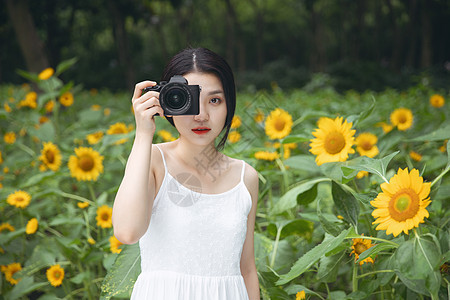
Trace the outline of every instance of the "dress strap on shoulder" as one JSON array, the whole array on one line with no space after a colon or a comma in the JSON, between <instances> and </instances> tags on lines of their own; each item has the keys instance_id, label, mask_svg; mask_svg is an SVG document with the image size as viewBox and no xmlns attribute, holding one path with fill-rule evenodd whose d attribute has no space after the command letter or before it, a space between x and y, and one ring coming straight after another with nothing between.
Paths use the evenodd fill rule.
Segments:
<instances>
[{"instance_id":1,"label":"dress strap on shoulder","mask_svg":"<svg viewBox=\"0 0 450 300\"><path fill-rule=\"evenodd\" d=\"M246 164L244 160L242 160L243 165L242 166L241 177L241 181L245 180L244 179L245 165Z\"/></svg>"},{"instance_id":2,"label":"dress strap on shoulder","mask_svg":"<svg viewBox=\"0 0 450 300\"><path fill-rule=\"evenodd\" d=\"M159 151L160 151L162 158L165 169L166 173L167 171L167 167L163 151L161 149L157 144L154 144Z\"/></svg>"}]
</instances>

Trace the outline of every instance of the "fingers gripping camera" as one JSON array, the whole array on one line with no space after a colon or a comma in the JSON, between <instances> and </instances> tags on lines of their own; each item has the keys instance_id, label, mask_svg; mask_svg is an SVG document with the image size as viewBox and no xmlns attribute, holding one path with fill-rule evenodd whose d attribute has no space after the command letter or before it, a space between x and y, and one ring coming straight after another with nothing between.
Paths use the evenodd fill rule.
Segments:
<instances>
[{"instance_id":1,"label":"fingers gripping camera","mask_svg":"<svg viewBox=\"0 0 450 300\"><path fill-rule=\"evenodd\" d=\"M200 87L197 85L188 85L187 81L182 75L176 75L170 78L169 82L162 81L159 85L157 85L143 89L143 94L149 91L153 91L160 92L159 101L165 115L169 116L176 115L199 115L199 101Z\"/></svg>"}]
</instances>

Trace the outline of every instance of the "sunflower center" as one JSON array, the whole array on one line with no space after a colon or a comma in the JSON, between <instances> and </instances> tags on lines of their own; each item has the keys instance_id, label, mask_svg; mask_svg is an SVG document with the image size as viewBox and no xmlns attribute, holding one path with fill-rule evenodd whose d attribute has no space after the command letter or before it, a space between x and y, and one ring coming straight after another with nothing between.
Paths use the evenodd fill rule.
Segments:
<instances>
[{"instance_id":1,"label":"sunflower center","mask_svg":"<svg viewBox=\"0 0 450 300\"><path fill-rule=\"evenodd\" d=\"M402 222L415 216L419 210L420 199L416 192L410 188L405 188L400 190L395 194L392 197L389 203L389 212L392 218L398 222Z\"/></svg>"},{"instance_id":2,"label":"sunflower center","mask_svg":"<svg viewBox=\"0 0 450 300\"><path fill-rule=\"evenodd\" d=\"M105 213L101 215L101 219L104 221L108 221L109 219L109 214Z\"/></svg>"},{"instance_id":3,"label":"sunflower center","mask_svg":"<svg viewBox=\"0 0 450 300\"><path fill-rule=\"evenodd\" d=\"M331 154L336 154L340 152L345 146L345 139L342 133L336 131L328 134L325 140L324 146L326 151Z\"/></svg>"},{"instance_id":4,"label":"sunflower center","mask_svg":"<svg viewBox=\"0 0 450 300\"><path fill-rule=\"evenodd\" d=\"M362 148L366 151L371 150L373 148L373 144L371 142L367 141L366 141L361 144L361 148Z\"/></svg>"},{"instance_id":5,"label":"sunflower center","mask_svg":"<svg viewBox=\"0 0 450 300\"><path fill-rule=\"evenodd\" d=\"M278 119L277 121L276 119L274 126L277 131L281 131L284 130L286 122L284 120L280 119Z\"/></svg>"},{"instance_id":6,"label":"sunflower center","mask_svg":"<svg viewBox=\"0 0 450 300\"><path fill-rule=\"evenodd\" d=\"M53 163L55 158L55 153L54 155L53 151L46 151L45 156L47 160L49 163Z\"/></svg>"},{"instance_id":7,"label":"sunflower center","mask_svg":"<svg viewBox=\"0 0 450 300\"><path fill-rule=\"evenodd\" d=\"M407 122L407 118L405 114L400 114L398 118L399 123L403 123Z\"/></svg>"},{"instance_id":8,"label":"sunflower center","mask_svg":"<svg viewBox=\"0 0 450 300\"><path fill-rule=\"evenodd\" d=\"M23 197L16 197L15 201L16 199L16 203L17 202L21 203L22 201L23 203L24 199Z\"/></svg>"},{"instance_id":9,"label":"sunflower center","mask_svg":"<svg viewBox=\"0 0 450 300\"><path fill-rule=\"evenodd\" d=\"M79 157L78 165L82 170L87 172L92 170L94 166L94 161L91 156L87 155L86 155Z\"/></svg>"},{"instance_id":10,"label":"sunflower center","mask_svg":"<svg viewBox=\"0 0 450 300\"><path fill-rule=\"evenodd\" d=\"M61 277L61 273L59 271L55 271L57 272L53 272L55 273L53 274L56 279L59 279Z\"/></svg>"},{"instance_id":11,"label":"sunflower center","mask_svg":"<svg viewBox=\"0 0 450 300\"><path fill-rule=\"evenodd\" d=\"M354 247L355 251L358 255L362 253L368 249L367 246L362 243L357 243Z\"/></svg>"}]
</instances>

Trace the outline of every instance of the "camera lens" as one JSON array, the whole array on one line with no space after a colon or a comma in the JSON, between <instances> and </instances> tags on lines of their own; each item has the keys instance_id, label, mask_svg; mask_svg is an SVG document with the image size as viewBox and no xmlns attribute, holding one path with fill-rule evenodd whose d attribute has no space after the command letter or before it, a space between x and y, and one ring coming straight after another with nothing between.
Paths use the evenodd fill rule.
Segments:
<instances>
[{"instance_id":1,"label":"camera lens","mask_svg":"<svg viewBox=\"0 0 450 300\"><path fill-rule=\"evenodd\" d=\"M180 87L173 87L165 93L164 98L164 102L168 110L169 110L173 113L182 113L182 112L186 107L189 103L189 97L190 97L186 90Z\"/></svg>"}]
</instances>

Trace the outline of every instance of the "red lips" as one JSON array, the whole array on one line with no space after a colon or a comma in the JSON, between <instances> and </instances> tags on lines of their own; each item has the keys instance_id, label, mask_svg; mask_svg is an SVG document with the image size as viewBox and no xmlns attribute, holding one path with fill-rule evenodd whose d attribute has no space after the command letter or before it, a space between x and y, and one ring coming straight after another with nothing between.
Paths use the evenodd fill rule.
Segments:
<instances>
[{"instance_id":1,"label":"red lips","mask_svg":"<svg viewBox=\"0 0 450 300\"><path fill-rule=\"evenodd\" d=\"M207 127L197 127L191 130L193 131L193 132L197 134L204 134L210 131L211 129Z\"/></svg>"}]
</instances>

